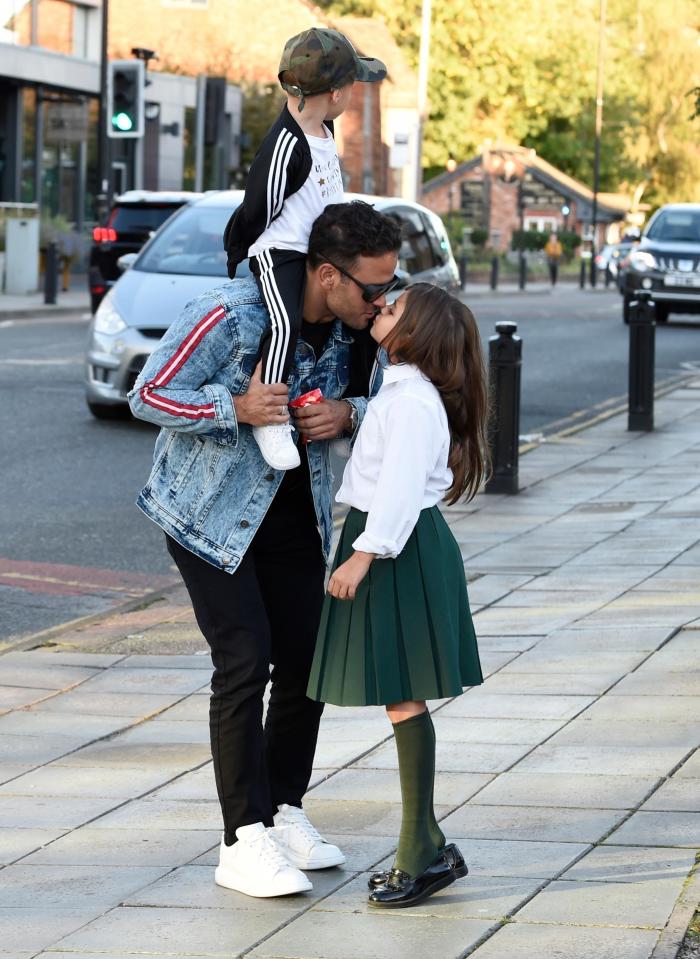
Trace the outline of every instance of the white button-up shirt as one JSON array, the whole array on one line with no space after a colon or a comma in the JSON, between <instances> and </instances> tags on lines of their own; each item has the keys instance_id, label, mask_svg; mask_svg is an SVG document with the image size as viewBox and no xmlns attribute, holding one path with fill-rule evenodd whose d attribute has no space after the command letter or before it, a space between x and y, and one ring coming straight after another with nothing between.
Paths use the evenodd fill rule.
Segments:
<instances>
[{"instance_id":1,"label":"white button-up shirt","mask_svg":"<svg viewBox=\"0 0 700 959\"><path fill-rule=\"evenodd\" d=\"M369 514L365 530L353 543L354 549L376 554L383 558L395 558L402 550L417 522L421 511L438 503L452 483L452 473L448 466L450 437L446 412L437 389L414 365L388 365L384 372L382 385L376 396L369 403L335 500Z\"/></svg>"}]
</instances>

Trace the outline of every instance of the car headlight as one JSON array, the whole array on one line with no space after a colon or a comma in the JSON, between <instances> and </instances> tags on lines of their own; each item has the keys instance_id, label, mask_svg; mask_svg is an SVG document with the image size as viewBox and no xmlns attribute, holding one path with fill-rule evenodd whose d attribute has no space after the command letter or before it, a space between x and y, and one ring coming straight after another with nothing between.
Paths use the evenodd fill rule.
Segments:
<instances>
[{"instance_id":1,"label":"car headlight","mask_svg":"<svg viewBox=\"0 0 700 959\"><path fill-rule=\"evenodd\" d=\"M629 255L629 263L632 268L633 269L639 272L644 272L657 268L657 263L654 256L650 253L645 251L635 251Z\"/></svg>"},{"instance_id":2,"label":"car headlight","mask_svg":"<svg viewBox=\"0 0 700 959\"><path fill-rule=\"evenodd\" d=\"M95 314L93 323L95 331L103 334L114 335L121 332L127 328L126 324L119 313L113 305L111 291L101 302Z\"/></svg>"}]
</instances>

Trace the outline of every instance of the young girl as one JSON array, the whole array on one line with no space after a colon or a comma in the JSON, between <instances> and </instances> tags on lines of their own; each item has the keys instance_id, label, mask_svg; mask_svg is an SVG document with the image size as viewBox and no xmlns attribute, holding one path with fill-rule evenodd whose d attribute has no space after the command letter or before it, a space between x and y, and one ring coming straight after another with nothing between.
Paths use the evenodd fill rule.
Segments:
<instances>
[{"instance_id":1,"label":"young girl","mask_svg":"<svg viewBox=\"0 0 700 959\"><path fill-rule=\"evenodd\" d=\"M371 333L388 355L381 388L369 405L336 498L350 507L342 532L324 606L308 690L309 697L339 705L385 704L393 727L398 753L402 801L402 826L393 869L373 875L369 903L380 908L414 905L468 872L457 846L447 844L434 815L435 732L425 700L457 696L467 686L483 683L460 550L437 505L443 499L452 504L476 494L484 475L487 397L480 339L471 311L449 293L427 284L416 284L376 317Z\"/></svg>"}]
</instances>

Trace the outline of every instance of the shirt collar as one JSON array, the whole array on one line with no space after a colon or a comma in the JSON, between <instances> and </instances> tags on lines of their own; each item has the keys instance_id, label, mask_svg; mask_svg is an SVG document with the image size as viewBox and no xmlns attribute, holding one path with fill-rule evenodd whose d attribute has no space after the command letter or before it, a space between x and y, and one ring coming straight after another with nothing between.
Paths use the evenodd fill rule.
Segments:
<instances>
[{"instance_id":1,"label":"shirt collar","mask_svg":"<svg viewBox=\"0 0 700 959\"><path fill-rule=\"evenodd\" d=\"M383 367L383 383L388 384L416 378L425 379L418 367L411 364L389 364Z\"/></svg>"}]
</instances>

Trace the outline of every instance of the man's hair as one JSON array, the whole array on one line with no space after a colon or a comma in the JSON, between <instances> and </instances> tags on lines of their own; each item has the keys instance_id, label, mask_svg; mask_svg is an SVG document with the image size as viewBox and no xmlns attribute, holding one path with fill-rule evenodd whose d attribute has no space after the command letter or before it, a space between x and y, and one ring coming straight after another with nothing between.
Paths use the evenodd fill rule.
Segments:
<instances>
[{"instance_id":1,"label":"man's hair","mask_svg":"<svg viewBox=\"0 0 700 959\"><path fill-rule=\"evenodd\" d=\"M328 205L312 226L308 248L308 265L313 269L330 260L345 269L352 270L360 256L375 256L398 251L401 245L401 228L396 220L375 210L373 206L363 201L357 200L351 202Z\"/></svg>"}]
</instances>

